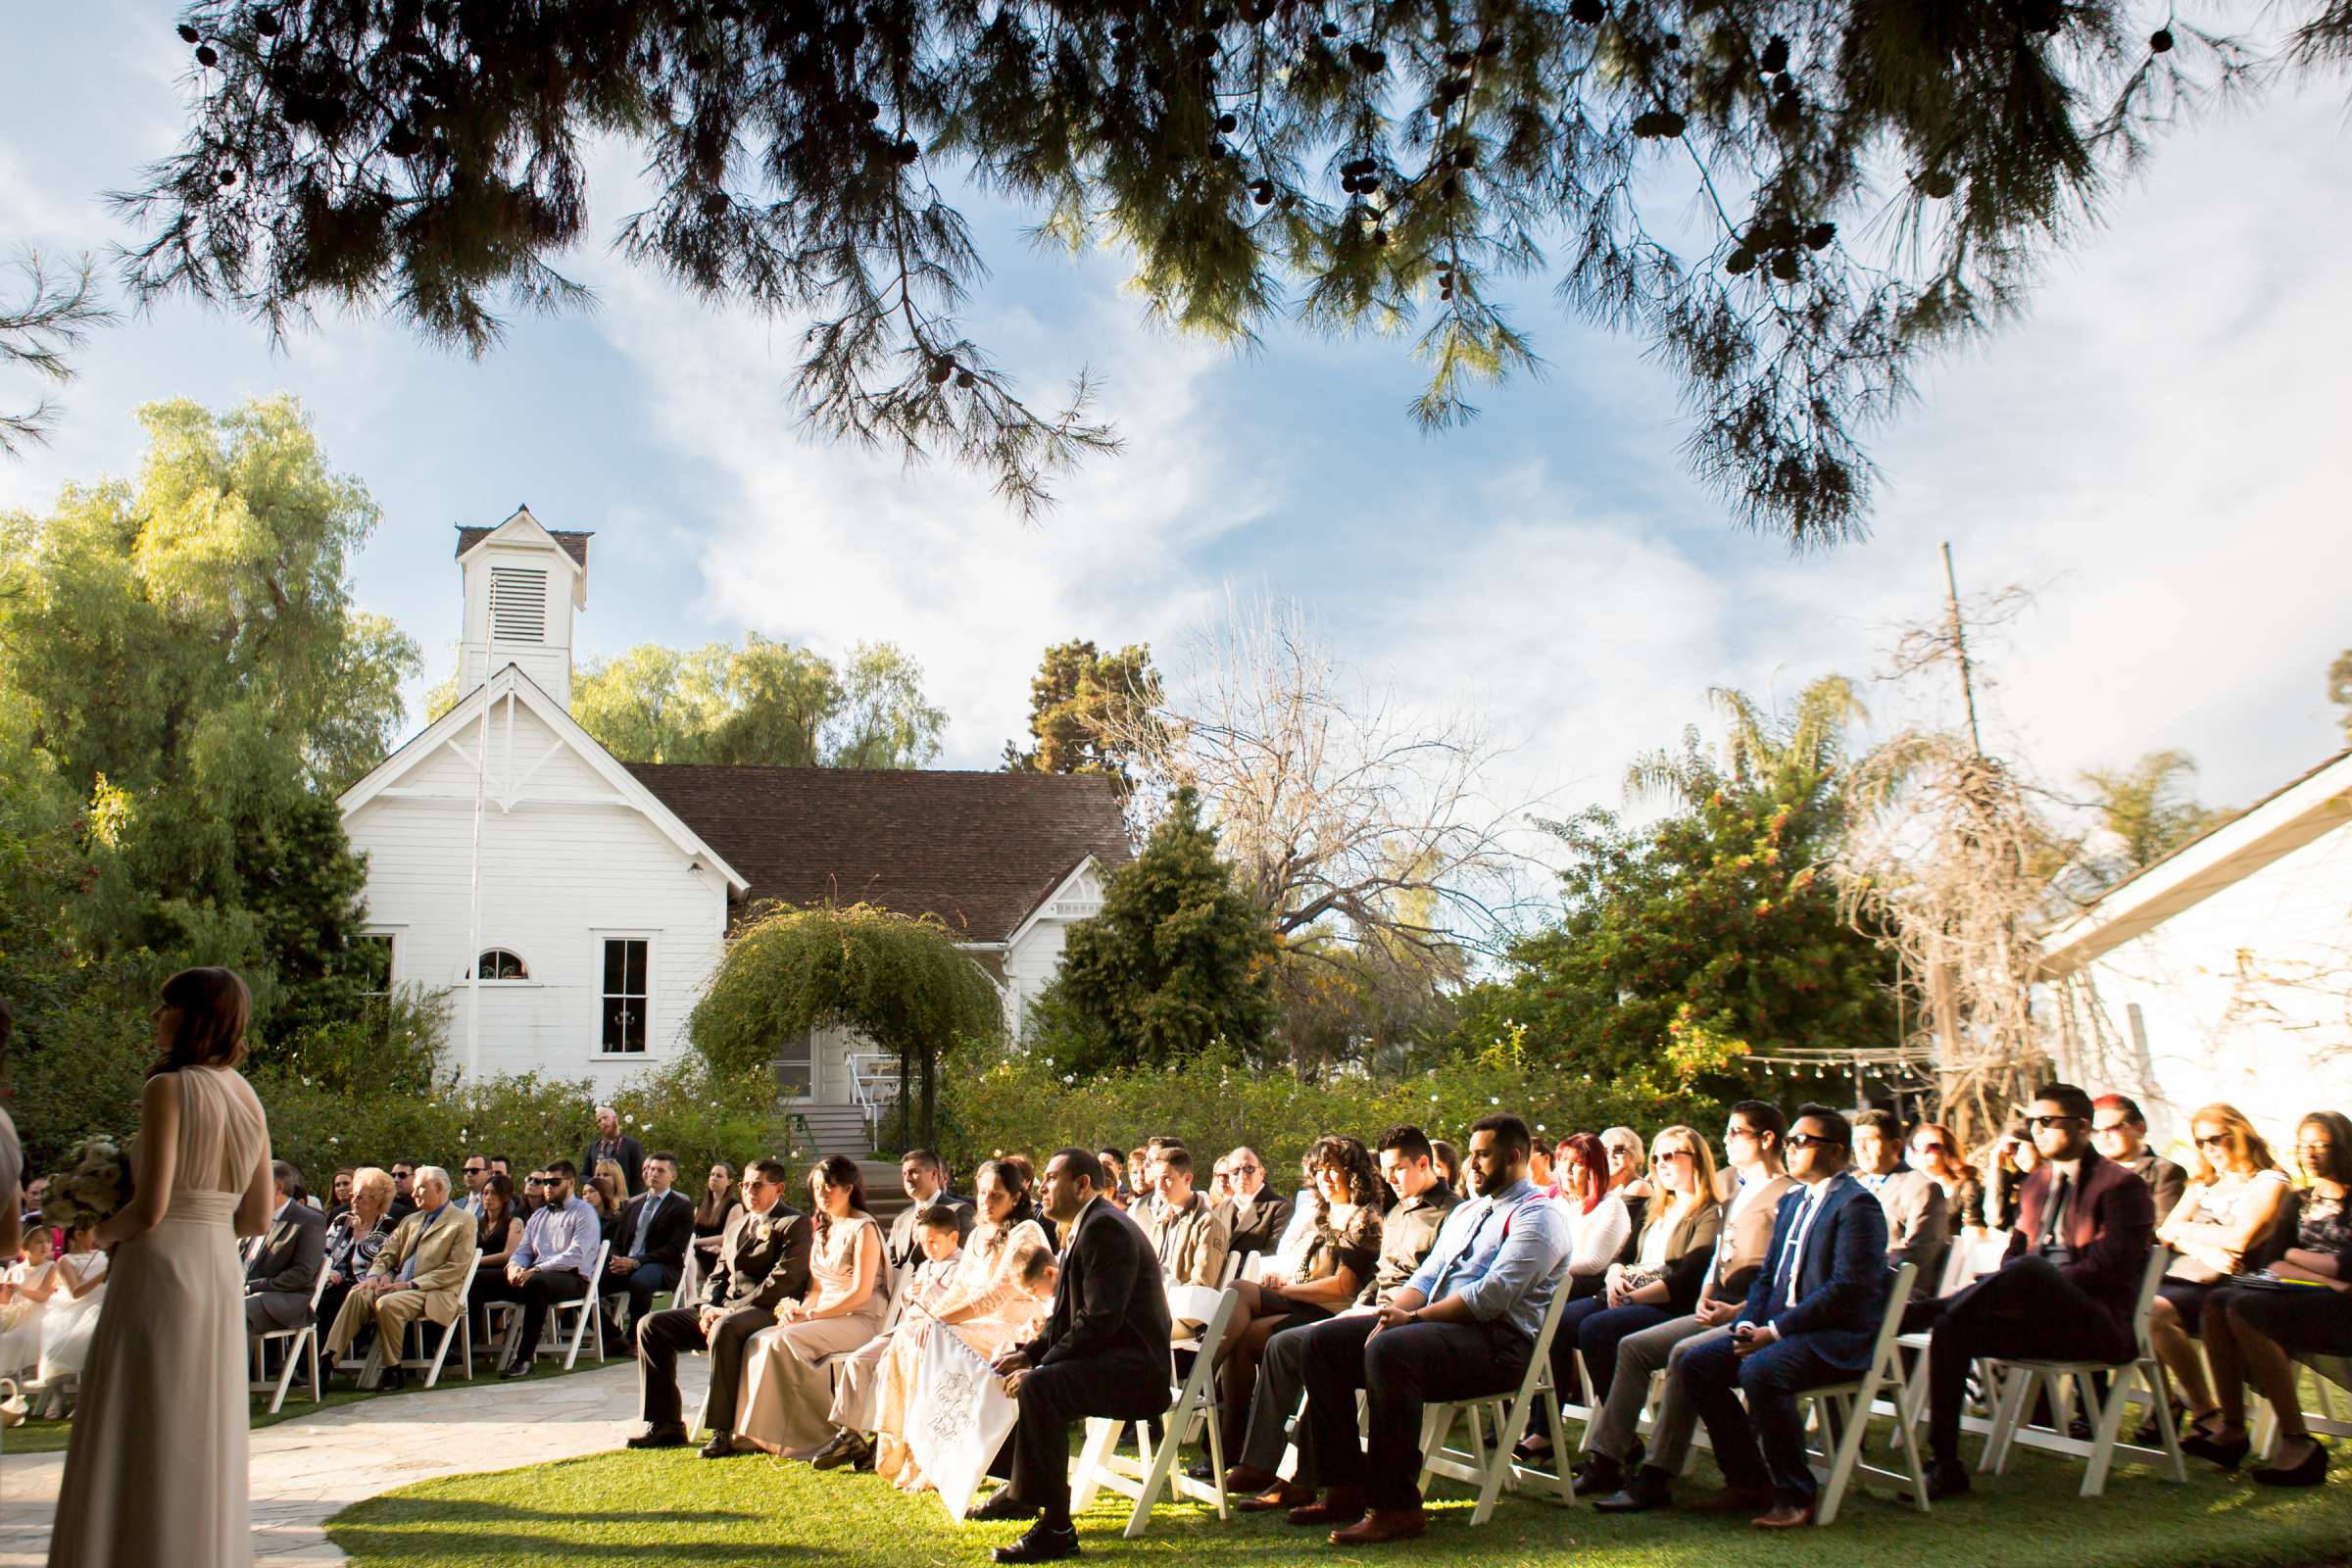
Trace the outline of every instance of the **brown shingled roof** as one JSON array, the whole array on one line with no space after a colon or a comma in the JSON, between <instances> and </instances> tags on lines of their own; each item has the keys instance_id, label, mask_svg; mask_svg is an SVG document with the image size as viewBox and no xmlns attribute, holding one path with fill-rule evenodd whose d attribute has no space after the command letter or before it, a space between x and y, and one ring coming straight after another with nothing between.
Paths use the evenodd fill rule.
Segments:
<instances>
[{"instance_id":1,"label":"brown shingled roof","mask_svg":"<svg viewBox=\"0 0 2352 1568\"><path fill-rule=\"evenodd\" d=\"M748 898L799 904L870 902L908 914L936 913L967 941L1004 941L1089 854L1111 865L1129 858L1113 781L1100 777L1022 773L625 763L631 773L751 882Z\"/></svg>"},{"instance_id":2,"label":"brown shingled roof","mask_svg":"<svg viewBox=\"0 0 2352 1568\"><path fill-rule=\"evenodd\" d=\"M583 567L587 565L588 542L594 531L548 530L564 552ZM460 558L499 527L505 526L503 522L490 528L459 525L456 555Z\"/></svg>"}]
</instances>

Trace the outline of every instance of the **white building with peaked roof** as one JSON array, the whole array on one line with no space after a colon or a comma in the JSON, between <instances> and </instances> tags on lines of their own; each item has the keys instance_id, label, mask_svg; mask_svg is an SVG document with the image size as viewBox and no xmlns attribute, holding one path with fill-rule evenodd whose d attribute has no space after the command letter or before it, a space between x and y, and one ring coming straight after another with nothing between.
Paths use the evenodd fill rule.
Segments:
<instances>
[{"instance_id":1,"label":"white building with peaked roof","mask_svg":"<svg viewBox=\"0 0 2352 1568\"><path fill-rule=\"evenodd\" d=\"M468 1075L536 1071L612 1086L630 1072L673 1061L690 1049L687 1022L738 919L769 899L795 905L864 902L945 920L1002 989L1011 1024L1056 969L1068 925L1100 909L1105 875L1128 857L1119 803L1108 779L1028 774L621 763L569 716L574 619L587 604L589 534L546 529L524 507L494 528L460 528L457 552L464 587L460 699L339 799L349 842L367 860L369 932L388 948L392 983L455 992L452 1043ZM828 1147L854 1147L876 1087L855 1037L822 1030L774 1043L779 1088Z\"/></svg>"},{"instance_id":2,"label":"white building with peaked roof","mask_svg":"<svg viewBox=\"0 0 2352 1568\"><path fill-rule=\"evenodd\" d=\"M2057 1030L2059 1071L2091 1090L2128 1093L2140 1102L2158 1144L2184 1142L2191 1113L2209 1102L2235 1103L2282 1150L2298 1118L2313 1108L2352 1110L2352 749L2348 749L2114 888L2043 937L2041 966Z\"/></svg>"}]
</instances>

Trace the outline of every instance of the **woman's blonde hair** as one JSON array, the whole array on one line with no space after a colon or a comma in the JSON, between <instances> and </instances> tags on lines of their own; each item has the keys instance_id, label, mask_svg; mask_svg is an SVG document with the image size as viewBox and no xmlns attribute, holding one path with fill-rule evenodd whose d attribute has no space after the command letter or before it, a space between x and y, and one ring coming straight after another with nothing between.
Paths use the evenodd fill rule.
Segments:
<instances>
[{"instance_id":1,"label":"woman's blonde hair","mask_svg":"<svg viewBox=\"0 0 2352 1568\"><path fill-rule=\"evenodd\" d=\"M352 1187L354 1206L364 1192L380 1191L383 1198L383 1207L387 1209L397 1191L396 1182L387 1170L373 1166L362 1166L354 1173Z\"/></svg>"},{"instance_id":2,"label":"woman's blonde hair","mask_svg":"<svg viewBox=\"0 0 2352 1568\"><path fill-rule=\"evenodd\" d=\"M1677 1196L1676 1202L1679 1206L1686 1195L1693 1200L1693 1206L1701 1209L1719 1202L1716 1187L1717 1168L1708 1141L1692 1127L1677 1123L1663 1129L1650 1140L1649 1152L1652 1158L1665 1150L1669 1140L1678 1140L1689 1148L1693 1156L1694 1188L1692 1194Z\"/></svg>"},{"instance_id":3,"label":"woman's blonde hair","mask_svg":"<svg viewBox=\"0 0 2352 1568\"><path fill-rule=\"evenodd\" d=\"M2207 1185L2217 1180L2224 1170L2254 1172L2279 1168L2266 1141L2239 1109L2226 1102L2213 1102L2197 1109L2188 1120L2192 1137L2199 1123L2220 1124L2229 1152L2228 1165L2217 1168L2203 1144L2195 1145L2196 1181Z\"/></svg>"}]
</instances>

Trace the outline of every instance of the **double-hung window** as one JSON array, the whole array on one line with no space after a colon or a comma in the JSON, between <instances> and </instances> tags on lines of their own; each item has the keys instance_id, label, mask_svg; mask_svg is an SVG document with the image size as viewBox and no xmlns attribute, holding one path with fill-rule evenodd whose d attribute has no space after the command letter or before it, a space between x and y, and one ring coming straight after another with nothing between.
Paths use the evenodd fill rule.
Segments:
<instances>
[{"instance_id":1,"label":"double-hung window","mask_svg":"<svg viewBox=\"0 0 2352 1568\"><path fill-rule=\"evenodd\" d=\"M643 938L608 938L603 943L601 1007L601 1052L610 1054L645 1053L650 1013L649 942Z\"/></svg>"}]
</instances>

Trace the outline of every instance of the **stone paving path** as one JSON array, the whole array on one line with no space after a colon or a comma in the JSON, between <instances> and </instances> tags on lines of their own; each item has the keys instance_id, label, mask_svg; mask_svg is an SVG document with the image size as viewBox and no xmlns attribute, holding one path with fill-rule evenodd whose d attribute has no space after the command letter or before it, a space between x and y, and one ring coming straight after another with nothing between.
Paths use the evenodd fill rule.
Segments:
<instances>
[{"instance_id":1,"label":"stone paving path","mask_svg":"<svg viewBox=\"0 0 2352 1568\"><path fill-rule=\"evenodd\" d=\"M324 1521L353 1502L407 1484L446 1476L542 1463L616 1447L636 1427L637 1379L634 1364L627 1362L521 1384L446 1382L437 1390L353 1403L253 1432L250 1441L250 1492L257 1562L271 1568L318 1568L349 1561L324 1536ZM0 1456L0 1568L41 1568L65 1456L61 1453ZM680 1360L681 1393L690 1413L700 1404L709 1362L694 1355Z\"/></svg>"}]
</instances>

